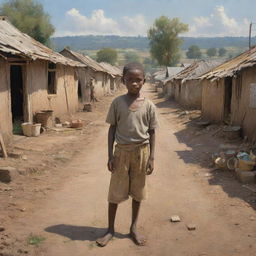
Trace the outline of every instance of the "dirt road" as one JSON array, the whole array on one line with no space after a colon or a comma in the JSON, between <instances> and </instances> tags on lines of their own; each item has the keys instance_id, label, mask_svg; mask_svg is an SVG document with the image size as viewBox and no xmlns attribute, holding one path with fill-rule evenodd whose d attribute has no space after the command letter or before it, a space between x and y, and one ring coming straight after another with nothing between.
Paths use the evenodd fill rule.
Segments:
<instances>
[{"instance_id":1,"label":"dirt road","mask_svg":"<svg viewBox=\"0 0 256 256\"><path fill-rule=\"evenodd\" d=\"M157 99L156 95L146 87L145 92L157 102L160 125L157 135L156 164L155 171L148 179L149 198L143 205L140 220L140 228L149 241L145 247L136 247L127 235L129 230L131 208L131 200L125 202L119 206L116 223L116 238L105 248L96 247L95 239L104 233L107 222L107 194L110 175L106 169L107 155L107 126L103 120L98 120L97 125L102 128L92 135L93 140L86 145L79 145L80 152L65 168L65 174L70 173L70 178L63 184L56 185L55 191L51 192L46 200L31 213L27 213L20 218L7 228L10 233L14 233L20 241L25 240L29 235L40 236L46 239L35 246L28 246L29 255L65 256L100 255L146 255L197 256L201 255L216 256L242 256L256 255L256 214L251 204L222 188L226 181L223 177L222 182L212 182L216 178L209 174L208 170L186 160L186 153L183 158L181 152L191 152L191 148L186 143L180 143L175 135L177 133L176 126L169 121L166 117L170 110L160 104L163 99ZM181 223L171 223L169 218L173 215L180 215ZM190 232L187 228L188 223L196 225L196 230ZM231 176L228 182L235 182ZM237 184L237 188L243 188Z\"/></svg>"}]
</instances>

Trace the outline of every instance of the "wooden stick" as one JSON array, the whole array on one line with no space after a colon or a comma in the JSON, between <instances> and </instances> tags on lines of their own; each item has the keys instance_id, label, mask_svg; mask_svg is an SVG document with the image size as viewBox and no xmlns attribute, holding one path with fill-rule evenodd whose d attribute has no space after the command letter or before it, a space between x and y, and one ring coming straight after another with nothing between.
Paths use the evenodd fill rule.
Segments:
<instances>
[{"instance_id":1,"label":"wooden stick","mask_svg":"<svg viewBox=\"0 0 256 256\"><path fill-rule=\"evenodd\" d=\"M8 158L8 156L4 142L1 132L0 135L0 146L2 150L4 158Z\"/></svg>"}]
</instances>

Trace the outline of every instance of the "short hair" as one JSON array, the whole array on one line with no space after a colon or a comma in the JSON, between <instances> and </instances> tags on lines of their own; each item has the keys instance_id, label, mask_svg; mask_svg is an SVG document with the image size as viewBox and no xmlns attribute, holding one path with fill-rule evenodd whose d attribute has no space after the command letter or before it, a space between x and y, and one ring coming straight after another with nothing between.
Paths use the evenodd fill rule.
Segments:
<instances>
[{"instance_id":1,"label":"short hair","mask_svg":"<svg viewBox=\"0 0 256 256\"><path fill-rule=\"evenodd\" d=\"M124 66L123 71L123 78L129 71L134 70L140 70L143 74L145 77L145 73L144 68L142 64L137 62L131 62L133 63L128 63L128 64Z\"/></svg>"}]
</instances>

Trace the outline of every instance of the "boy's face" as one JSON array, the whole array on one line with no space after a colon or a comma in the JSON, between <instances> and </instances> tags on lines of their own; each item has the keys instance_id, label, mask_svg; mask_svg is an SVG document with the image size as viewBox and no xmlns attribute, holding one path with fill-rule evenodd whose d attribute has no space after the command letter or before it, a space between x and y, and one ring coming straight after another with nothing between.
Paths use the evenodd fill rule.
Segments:
<instances>
[{"instance_id":1,"label":"boy's face","mask_svg":"<svg viewBox=\"0 0 256 256\"><path fill-rule=\"evenodd\" d=\"M145 79L144 75L142 71L137 69L133 69L135 70L129 70L125 75L123 79L123 81L127 88L128 92L128 93L136 95L139 93L145 81Z\"/></svg>"}]
</instances>

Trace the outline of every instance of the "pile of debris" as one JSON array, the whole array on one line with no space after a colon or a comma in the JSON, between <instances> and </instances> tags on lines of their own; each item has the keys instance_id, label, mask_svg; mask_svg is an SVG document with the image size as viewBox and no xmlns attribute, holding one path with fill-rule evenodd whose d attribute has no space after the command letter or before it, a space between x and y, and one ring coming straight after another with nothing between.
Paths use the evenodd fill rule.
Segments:
<instances>
[{"instance_id":1,"label":"pile of debris","mask_svg":"<svg viewBox=\"0 0 256 256\"><path fill-rule=\"evenodd\" d=\"M224 170L234 171L236 175L236 176L241 183L256 183L256 147L252 147L249 151L235 150L231 150L223 151L218 154L214 154L212 155L212 159L216 167L216 168Z\"/></svg>"}]
</instances>

